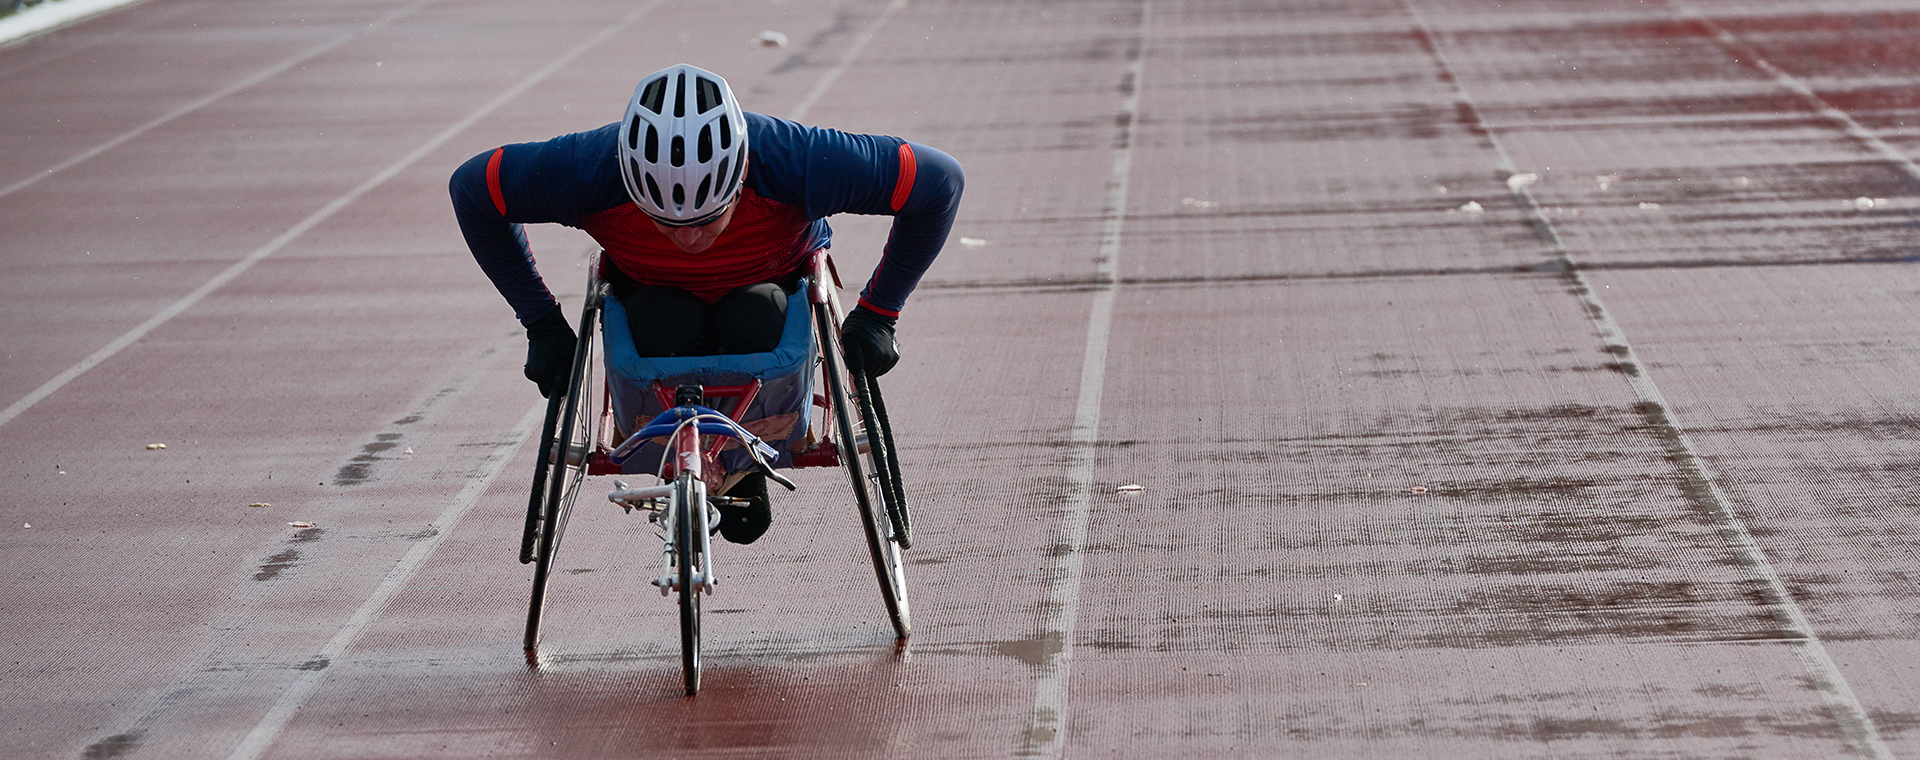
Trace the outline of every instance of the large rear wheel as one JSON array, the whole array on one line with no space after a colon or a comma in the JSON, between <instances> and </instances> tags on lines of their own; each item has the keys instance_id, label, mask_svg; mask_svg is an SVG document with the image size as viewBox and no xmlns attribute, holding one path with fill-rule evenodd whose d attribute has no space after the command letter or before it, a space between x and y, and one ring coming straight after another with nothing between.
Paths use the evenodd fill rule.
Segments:
<instances>
[{"instance_id":1,"label":"large rear wheel","mask_svg":"<svg viewBox=\"0 0 1920 760\"><path fill-rule=\"evenodd\" d=\"M601 296L597 278L591 284L579 325L579 336L567 393L552 400L549 407L550 431L544 435L536 469L535 489L530 506L529 525L523 548L532 547L531 559L535 569L524 640L525 649L532 650L537 646L548 587L560 541L573 505L587 474L588 460L597 441L604 395L596 370L594 348Z\"/></svg>"},{"instance_id":2,"label":"large rear wheel","mask_svg":"<svg viewBox=\"0 0 1920 760\"><path fill-rule=\"evenodd\" d=\"M909 508L899 462L899 455L882 395L876 377L857 374L853 376L855 391L866 426L868 439L879 440L884 448L872 448L872 463L880 486L885 494L885 501L894 537L902 551L912 547Z\"/></svg>"},{"instance_id":3,"label":"large rear wheel","mask_svg":"<svg viewBox=\"0 0 1920 760\"><path fill-rule=\"evenodd\" d=\"M900 534L895 530L887 488L879 475L887 469L885 437L854 402L850 377L846 371L838 337L838 326L827 308L817 304L814 311L834 421L835 442L849 476L885 605L898 638L905 639L911 634L910 613L901 554Z\"/></svg>"}]
</instances>

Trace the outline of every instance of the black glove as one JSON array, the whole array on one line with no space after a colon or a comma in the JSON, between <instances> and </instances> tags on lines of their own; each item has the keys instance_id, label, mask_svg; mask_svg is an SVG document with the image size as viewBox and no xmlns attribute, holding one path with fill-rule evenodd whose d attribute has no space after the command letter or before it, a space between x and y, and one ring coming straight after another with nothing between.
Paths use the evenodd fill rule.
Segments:
<instances>
[{"instance_id":1,"label":"black glove","mask_svg":"<svg viewBox=\"0 0 1920 760\"><path fill-rule=\"evenodd\" d=\"M849 369L854 372L865 372L873 376L883 375L894 367L900 358L894 329L896 318L882 315L858 305L846 318L841 328L841 342Z\"/></svg>"},{"instance_id":2,"label":"black glove","mask_svg":"<svg viewBox=\"0 0 1920 760\"><path fill-rule=\"evenodd\" d=\"M526 328L529 344L524 373L527 378L536 383L542 396L551 398L555 392L565 392L570 382L571 366L576 349L576 336L558 306Z\"/></svg>"}]
</instances>

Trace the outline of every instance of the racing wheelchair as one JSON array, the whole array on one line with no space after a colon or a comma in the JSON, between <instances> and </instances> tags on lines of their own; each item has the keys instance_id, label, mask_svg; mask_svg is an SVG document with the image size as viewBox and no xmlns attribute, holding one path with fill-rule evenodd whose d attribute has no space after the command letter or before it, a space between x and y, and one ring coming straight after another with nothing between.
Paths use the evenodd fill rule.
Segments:
<instances>
[{"instance_id":1,"label":"racing wheelchair","mask_svg":"<svg viewBox=\"0 0 1920 760\"><path fill-rule=\"evenodd\" d=\"M838 277L825 250L813 252L789 301L781 339L772 353L658 358L637 356L620 301L609 297L605 252L593 255L569 387L549 400L520 550L520 562L535 565L524 643L530 655L537 649L549 582L572 509L589 475L653 475L659 482L635 487L616 479L608 499L628 511L644 511L662 539L662 570L652 584L678 601L686 694L697 694L700 682L700 600L718 584L711 535L718 523L717 506L742 503L726 490L753 472L793 490L795 486L779 470L812 467L843 467L849 479L885 607L898 639L910 636L910 618L901 551L911 547L908 507L885 405L875 378L847 370L837 330L844 316L838 297ZM606 357L596 362L596 332Z\"/></svg>"}]
</instances>

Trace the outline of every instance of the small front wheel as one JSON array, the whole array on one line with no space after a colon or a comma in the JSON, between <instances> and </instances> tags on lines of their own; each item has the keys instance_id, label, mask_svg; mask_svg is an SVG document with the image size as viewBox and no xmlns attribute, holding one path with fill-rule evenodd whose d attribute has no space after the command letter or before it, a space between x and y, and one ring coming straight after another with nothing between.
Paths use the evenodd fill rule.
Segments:
<instances>
[{"instance_id":1,"label":"small front wheel","mask_svg":"<svg viewBox=\"0 0 1920 760\"><path fill-rule=\"evenodd\" d=\"M681 472L676 480L673 493L674 533L685 692L690 696L697 694L700 686L700 596L705 582L702 546L707 538L705 489L703 484L688 472Z\"/></svg>"}]
</instances>

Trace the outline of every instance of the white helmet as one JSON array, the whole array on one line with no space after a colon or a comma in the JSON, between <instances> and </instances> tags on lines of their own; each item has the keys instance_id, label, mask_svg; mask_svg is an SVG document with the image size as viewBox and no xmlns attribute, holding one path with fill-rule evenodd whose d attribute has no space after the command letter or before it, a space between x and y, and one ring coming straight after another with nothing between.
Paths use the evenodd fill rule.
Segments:
<instances>
[{"instance_id":1,"label":"white helmet","mask_svg":"<svg viewBox=\"0 0 1920 760\"><path fill-rule=\"evenodd\" d=\"M747 156L747 133L742 111L724 78L687 64L677 64L649 75L640 82L623 118L618 150L621 173L628 195L640 208L664 226L694 226L706 224L725 211L740 189Z\"/></svg>"}]
</instances>

